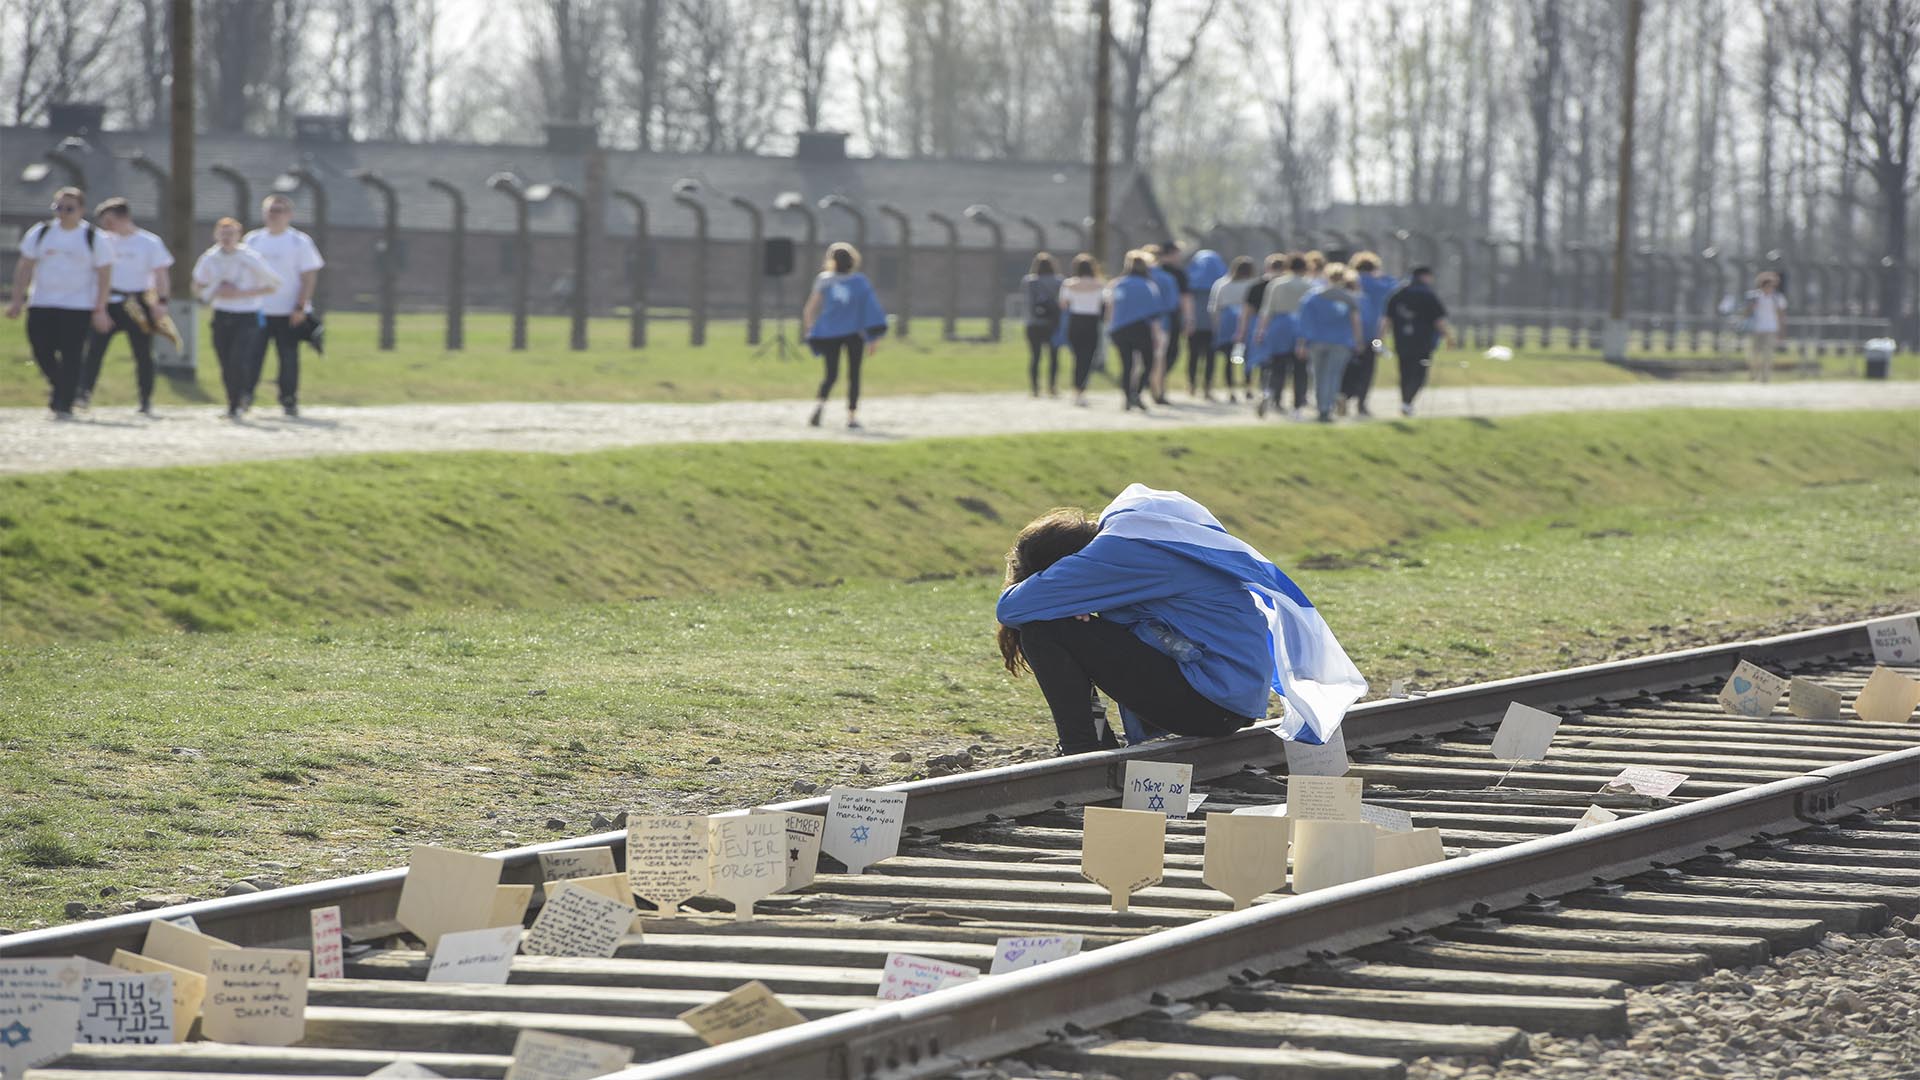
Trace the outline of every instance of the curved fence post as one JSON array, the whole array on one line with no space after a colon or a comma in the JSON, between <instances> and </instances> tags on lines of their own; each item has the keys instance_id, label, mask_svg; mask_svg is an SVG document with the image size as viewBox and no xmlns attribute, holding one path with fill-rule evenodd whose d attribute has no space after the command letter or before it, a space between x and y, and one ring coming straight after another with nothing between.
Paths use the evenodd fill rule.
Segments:
<instances>
[{"instance_id":1,"label":"curved fence post","mask_svg":"<svg viewBox=\"0 0 1920 1080\"><path fill-rule=\"evenodd\" d=\"M820 198L816 207L823 212L833 209L839 209L852 219L854 227L854 244L864 255L868 240L867 220L864 213L853 203L843 196L835 194Z\"/></svg>"},{"instance_id":2,"label":"curved fence post","mask_svg":"<svg viewBox=\"0 0 1920 1080\"><path fill-rule=\"evenodd\" d=\"M447 196L452 204L451 230L449 234L447 302L445 340L445 348L449 351L461 351L464 347L466 212L466 201L462 192L447 181L431 177L427 182L429 187Z\"/></svg>"},{"instance_id":3,"label":"curved fence post","mask_svg":"<svg viewBox=\"0 0 1920 1080\"><path fill-rule=\"evenodd\" d=\"M590 215L586 198L577 190L563 183L551 183L536 186L528 191L528 198L537 202L557 197L569 203L576 213L573 253L573 285L569 295L570 317L570 348L576 352L587 349L588 317L590 305L589 280L589 241Z\"/></svg>"},{"instance_id":4,"label":"curved fence post","mask_svg":"<svg viewBox=\"0 0 1920 1080\"><path fill-rule=\"evenodd\" d=\"M526 350L527 336L531 250L527 199L517 177L510 173L502 172L489 177L487 186L512 200L515 206L514 273L512 308L512 350Z\"/></svg>"},{"instance_id":5,"label":"curved fence post","mask_svg":"<svg viewBox=\"0 0 1920 1080\"><path fill-rule=\"evenodd\" d=\"M629 345L636 350L646 345L647 323L647 267L645 258L648 235L648 220L646 204L640 197L628 191L616 189L611 192L612 197L626 204L635 216L635 236L627 258L630 312Z\"/></svg>"},{"instance_id":6,"label":"curved fence post","mask_svg":"<svg viewBox=\"0 0 1920 1080\"><path fill-rule=\"evenodd\" d=\"M1068 220L1062 219L1055 223L1060 227L1066 230L1073 236L1076 255L1087 250L1087 232L1085 226Z\"/></svg>"},{"instance_id":7,"label":"curved fence post","mask_svg":"<svg viewBox=\"0 0 1920 1080\"><path fill-rule=\"evenodd\" d=\"M323 256L330 250L330 210L327 190L319 177L306 167L296 166L289 169L274 181L274 191L290 195L304 190L310 197L310 212L307 216L308 231ZM312 301L313 308L323 311L327 310L329 275L323 270L318 274Z\"/></svg>"},{"instance_id":8,"label":"curved fence post","mask_svg":"<svg viewBox=\"0 0 1920 1080\"><path fill-rule=\"evenodd\" d=\"M690 343L695 346L703 346L705 342L708 292L708 218L706 208L692 195L699 190L697 181L682 179L674 185L674 201L688 210L695 219L695 236L694 269L691 282L690 315Z\"/></svg>"},{"instance_id":9,"label":"curved fence post","mask_svg":"<svg viewBox=\"0 0 1920 1080\"><path fill-rule=\"evenodd\" d=\"M966 218L988 229L992 237L992 261L990 271L985 276L989 292L988 312L989 326L989 340L997 342L1002 338L1002 316L1004 307L1001 280L1005 263L1005 241L1003 228L989 207L976 203L963 212Z\"/></svg>"},{"instance_id":10,"label":"curved fence post","mask_svg":"<svg viewBox=\"0 0 1920 1080\"><path fill-rule=\"evenodd\" d=\"M1022 215L1017 218L1018 222L1029 229L1033 236L1035 252L1049 252L1047 233L1043 225L1035 219L1029 216Z\"/></svg>"},{"instance_id":11,"label":"curved fence post","mask_svg":"<svg viewBox=\"0 0 1920 1080\"><path fill-rule=\"evenodd\" d=\"M958 281L959 272L958 259L958 249L959 241L957 225L952 219L938 212L928 212L928 218L943 227L947 233L946 248L947 273L943 335L945 340L952 341L957 339Z\"/></svg>"},{"instance_id":12,"label":"curved fence post","mask_svg":"<svg viewBox=\"0 0 1920 1080\"><path fill-rule=\"evenodd\" d=\"M897 238L896 248L898 264L897 281L898 285L897 312L895 319L895 333L903 339L909 335L911 309L913 297L912 268L911 221L907 214L891 204L880 204L877 208L878 212L892 220L895 226Z\"/></svg>"},{"instance_id":13,"label":"curved fence post","mask_svg":"<svg viewBox=\"0 0 1920 1080\"><path fill-rule=\"evenodd\" d=\"M149 177L155 188L156 201L154 205L154 213L150 216L156 223L165 222L168 229L172 226L166 212L170 198L170 175L165 169L143 152L137 152L127 161L131 167Z\"/></svg>"},{"instance_id":14,"label":"curved fence post","mask_svg":"<svg viewBox=\"0 0 1920 1080\"><path fill-rule=\"evenodd\" d=\"M254 215L250 185L246 178L236 170L224 164L209 165L209 172L229 183L233 190L235 199L235 217L242 222L244 228Z\"/></svg>"},{"instance_id":15,"label":"curved fence post","mask_svg":"<svg viewBox=\"0 0 1920 1080\"><path fill-rule=\"evenodd\" d=\"M371 170L361 168L350 175L380 195L384 212L381 243L376 264L380 295L378 299L379 319L378 349L391 352L395 346L395 328L397 304L396 267L399 256L399 217L397 193L390 183Z\"/></svg>"},{"instance_id":16,"label":"curved fence post","mask_svg":"<svg viewBox=\"0 0 1920 1080\"><path fill-rule=\"evenodd\" d=\"M764 267L756 264L762 259L765 246L764 215L758 206L745 197L736 195L729 198L730 203L748 215L750 231L749 263L747 271L747 344L758 345L761 339Z\"/></svg>"},{"instance_id":17,"label":"curved fence post","mask_svg":"<svg viewBox=\"0 0 1920 1080\"><path fill-rule=\"evenodd\" d=\"M819 245L818 218L813 209L798 192L785 192L776 197L773 205L776 210L800 215L804 225L803 251L795 260L804 268L819 268L822 254Z\"/></svg>"}]
</instances>

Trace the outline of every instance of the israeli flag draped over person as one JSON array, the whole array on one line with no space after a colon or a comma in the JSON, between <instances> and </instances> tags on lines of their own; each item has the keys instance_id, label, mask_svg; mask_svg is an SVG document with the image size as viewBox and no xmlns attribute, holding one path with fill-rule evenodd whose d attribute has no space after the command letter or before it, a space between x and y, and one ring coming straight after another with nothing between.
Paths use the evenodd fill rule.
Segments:
<instances>
[{"instance_id":1,"label":"israeli flag draped over person","mask_svg":"<svg viewBox=\"0 0 1920 1080\"><path fill-rule=\"evenodd\" d=\"M1099 516L1099 536L1129 539L1157 547L1166 553L1236 578L1267 621L1273 663L1271 685L1288 703L1281 729L1284 738L1322 744L1338 727L1348 709L1368 691L1367 683L1304 592L1259 551L1231 535L1203 506L1180 492L1156 490L1137 483L1126 488Z\"/></svg>"},{"instance_id":2,"label":"israeli flag draped over person","mask_svg":"<svg viewBox=\"0 0 1920 1080\"><path fill-rule=\"evenodd\" d=\"M815 342L859 334L871 342L887 332L887 317L869 280L864 273L857 272L846 274L822 274L821 281L823 303L815 322L808 332L808 341Z\"/></svg>"}]
</instances>

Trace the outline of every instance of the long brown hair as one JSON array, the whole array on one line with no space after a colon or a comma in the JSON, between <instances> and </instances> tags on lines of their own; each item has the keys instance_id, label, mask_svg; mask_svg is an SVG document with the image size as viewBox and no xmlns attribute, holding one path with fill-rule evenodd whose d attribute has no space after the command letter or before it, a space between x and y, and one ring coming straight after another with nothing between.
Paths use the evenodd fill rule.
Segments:
<instances>
[{"instance_id":1,"label":"long brown hair","mask_svg":"<svg viewBox=\"0 0 1920 1080\"><path fill-rule=\"evenodd\" d=\"M1020 531L1006 557L1007 567L1003 590L1044 570L1060 560L1085 548L1098 532L1098 523L1079 508L1055 508L1035 519ZM997 640L1005 665L1016 676L1027 663L1020 649L1019 630L1003 625L998 626Z\"/></svg>"}]
</instances>

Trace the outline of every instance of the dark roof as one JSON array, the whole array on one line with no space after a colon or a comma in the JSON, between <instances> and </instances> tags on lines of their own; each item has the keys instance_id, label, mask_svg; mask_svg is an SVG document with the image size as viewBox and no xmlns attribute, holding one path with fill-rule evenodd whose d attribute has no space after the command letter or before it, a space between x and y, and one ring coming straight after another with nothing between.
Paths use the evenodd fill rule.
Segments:
<instances>
[{"instance_id":1,"label":"dark roof","mask_svg":"<svg viewBox=\"0 0 1920 1080\"><path fill-rule=\"evenodd\" d=\"M698 179L714 238L739 240L748 234L747 216L727 199L743 195L766 211L768 233L799 235L800 217L771 209L779 193L798 191L811 207L827 194L840 194L867 212L871 238L891 243L894 228L874 210L887 202L910 214L917 245L941 243L943 230L925 217L928 211L943 212L958 221L963 246L988 247L989 231L960 217L965 207L982 202L996 209L1014 249L1031 241L1016 216L1031 215L1064 247L1059 220L1080 221L1086 212L1090 168L1084 164L1049 162L861 158L827 161L745 155L691 155L612 150L606 152L608 188L625 189L645 200L655 236L691 236L692 215L672 201L672 185L681 178ZM450 199L426 186L428 178L442 178L466 194L470 230L508 233L514 226L511 200L485 186L491 174L510 171L527 184L561 182L582 189L586 158L531 146L374 142L319 144L245 135L203 134L196 148L196 217L208 220L236 211L233 187L207 171L214 164L229 165L248 180L255 206L287 168L301 164L322 179L327 195L331 225L378 228L382 214L376 194L351 176L356 169L371 169L394 185L399 195L403 228L438 231L450 226ZM165 168L170 154L165 130L99 132L89 136L86 150L72 152L86 172L89 201L124 193L146 221L158 217L155 186L129 160L142 153ZM21 169L59 145L59 136L43 128L0 127L6 162L0 165L0 216L16 221L45 215L52 191L68 181L58 165L37 184L21 180ZM1120 167L1113 181L1114 207L1126 225L1141 230L1159 213L1143 171ZM541 233L565 233L573 227L573 211L562 202L547 202L533 207L531 227ZM619 234L631 229L631 211L615 200L605 211L608 232ZM841 210L820 213L822 239L844 236L848 226ZM307 197L298 193L303 220L310 216Z\"/></svg>"}]
</instances>

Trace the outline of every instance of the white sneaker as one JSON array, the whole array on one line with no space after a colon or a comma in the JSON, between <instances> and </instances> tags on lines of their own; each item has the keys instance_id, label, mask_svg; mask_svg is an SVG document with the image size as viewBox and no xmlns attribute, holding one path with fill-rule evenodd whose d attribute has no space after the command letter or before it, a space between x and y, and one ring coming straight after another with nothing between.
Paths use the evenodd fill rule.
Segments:
<instances>
[{"instance_id":1,"label":"white sneaker","mask_svg":"<svg viewBox=\"0 0 1920 1080\"><path fill-rule=\"evenodd\" d=\"M1414 414L1414 408L1412 404L1406 403L1400 407L1401 414L1405 417L1412 417Z\"/></svg>"}]
</instances>

